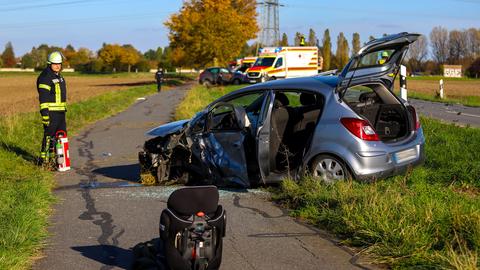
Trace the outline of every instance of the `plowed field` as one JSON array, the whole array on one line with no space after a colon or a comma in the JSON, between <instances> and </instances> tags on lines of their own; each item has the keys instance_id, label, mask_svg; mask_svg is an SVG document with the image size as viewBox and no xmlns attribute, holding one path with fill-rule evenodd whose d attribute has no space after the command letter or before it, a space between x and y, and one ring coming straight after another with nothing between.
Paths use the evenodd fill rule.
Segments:
<instances>
[{"instance_id":1,"label":"plowed field","mask_svg":"<svg viewBox=\"0 0 480 270\"><path fill-rule=\"evenodd\" d=\"M444 89L446 96L451 97L480 96L480 80L464 80L466 81L458 80L445 80L444 85ZM439 89L439 82L436 80L407 80L407 89L414 92L432 95L435 96L435 94ZM398 88L398 82L395 83L396 88Z\"/></svg>"},{"instance_id":2,"label":"plowed field","mask_svg":"<svg viewBox=\"0 0 480 270\"><path fill-rule=\"evenodd\" d=\"M93 96L112 91L121 91L136 86L155 83L153 74L136 74L128 76L124 75L112 76L80 76L64 74L65 79L67 83L67 102L72 103L84 100ZM38 74L0 74L0 115L13 114L13 113L37 111L39 109L38 98L38 94L36 88L36 81Z\"/></svg>"}]
</instances>

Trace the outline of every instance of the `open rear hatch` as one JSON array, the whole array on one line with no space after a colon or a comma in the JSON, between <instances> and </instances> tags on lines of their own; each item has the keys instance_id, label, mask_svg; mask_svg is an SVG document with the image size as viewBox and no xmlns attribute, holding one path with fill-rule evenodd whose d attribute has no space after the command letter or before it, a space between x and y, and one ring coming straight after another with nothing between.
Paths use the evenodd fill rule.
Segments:
<instances>
[{"instance_id":1,"label":"open rear hatch","mask_svg":"<svg viewBox=\"0 0 480 270\"><path fill-rule=\"evenodd\" d=\"M393 92L393 83L398 72L404 56L410 44L418 40L419 34L399 33L370 41L354 56L344 68L339 76L339 80L335 91L339 94L340 99L344 101L358 114L368 121L378 135L379 139L385 142L393 142L398 141L407 136L411 130L415 129L416 116L414 108L407 108L403 103Z\"/></svg>"}]
</instances>

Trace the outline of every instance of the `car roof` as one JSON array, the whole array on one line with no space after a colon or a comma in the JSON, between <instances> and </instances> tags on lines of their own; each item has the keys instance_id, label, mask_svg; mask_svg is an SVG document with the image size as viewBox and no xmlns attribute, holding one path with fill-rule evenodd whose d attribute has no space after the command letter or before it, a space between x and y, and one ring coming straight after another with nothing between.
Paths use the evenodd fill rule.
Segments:
<instances>
[{"instance_id":1,"label":"car roof","mask_svg":"<svg viewBox=\"0 0 480 270\"><path fill-rule=\"evenodd\" d=\"M226 95L221 97L210 104L209 106L223 100L227 99L240 93L253 92L260 90L306 90L323 94L325 96L332 94L338 80L338 76L312 76L310 77L293 78L270 81L264 83L260 83L245 87L238 90L232 92Z\"/></svg>"}]
</instances>

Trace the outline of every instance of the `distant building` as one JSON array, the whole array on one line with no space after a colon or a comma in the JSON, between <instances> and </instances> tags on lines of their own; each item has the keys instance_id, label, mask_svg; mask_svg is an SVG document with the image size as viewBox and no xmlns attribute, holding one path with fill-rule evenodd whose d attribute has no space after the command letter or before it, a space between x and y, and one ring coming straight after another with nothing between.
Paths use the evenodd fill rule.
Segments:
<instances>
[{"instance_id":1,"label":"distant building","mask_svg":"<svg viewBox=\"0 0 480 270\"><path fill-rule=\"evenodd\" d=\"M444 65L444 77L462 78L462 65Z\"/></svg>"}]
</instances>

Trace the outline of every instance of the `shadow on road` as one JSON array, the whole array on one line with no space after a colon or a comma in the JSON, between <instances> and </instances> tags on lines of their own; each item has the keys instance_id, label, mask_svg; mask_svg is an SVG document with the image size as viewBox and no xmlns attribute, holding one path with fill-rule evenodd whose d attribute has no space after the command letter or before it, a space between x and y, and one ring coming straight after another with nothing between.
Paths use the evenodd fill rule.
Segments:
<instances>
[{"instance_id":1,"label":"shadow on road","mask_svg":"<svg viewBox=\"0 0 480 270\"><path fill-rule=\"evenodd\" d=\"M94 173L102 175L111 178L116 179L120 179L129 181L134 182L138 182L140 173L140 166L137 162L137 164L124 165L107 167L100 168L93 170Z\"/></svg>"},{"instance_id":2,"label":"shadow on road","mask_svg":"<svg viewBox=\"0 0 480 270\"><path fill-rule=\"evenodd\" d=\"M139 243L132 248L127 250L116 246L108 245L83 246L77 247L72 247L73 250L80 252L83 256L98 262L106 266L100 269L110 269L110 267L117 267L123 269L141 270L148 269L167 269L168 265L166 261L165 253L162 242L158 237L145 242Z\"/></svg>"},{"instance_id":3,"label":"shadow on road","mask_svg":"<svg viewBox=\"0 0 480 270\"><path fill-rule=\"evenodd\" d=\"M108 266L113 266L118 267L124 269L130 269L133 261L133 252L116 246L108 245L97 245L93 246L86 246L72 247L73 250L80 252L83 256L101 263Z\"/></svg>"}]
</instances>

